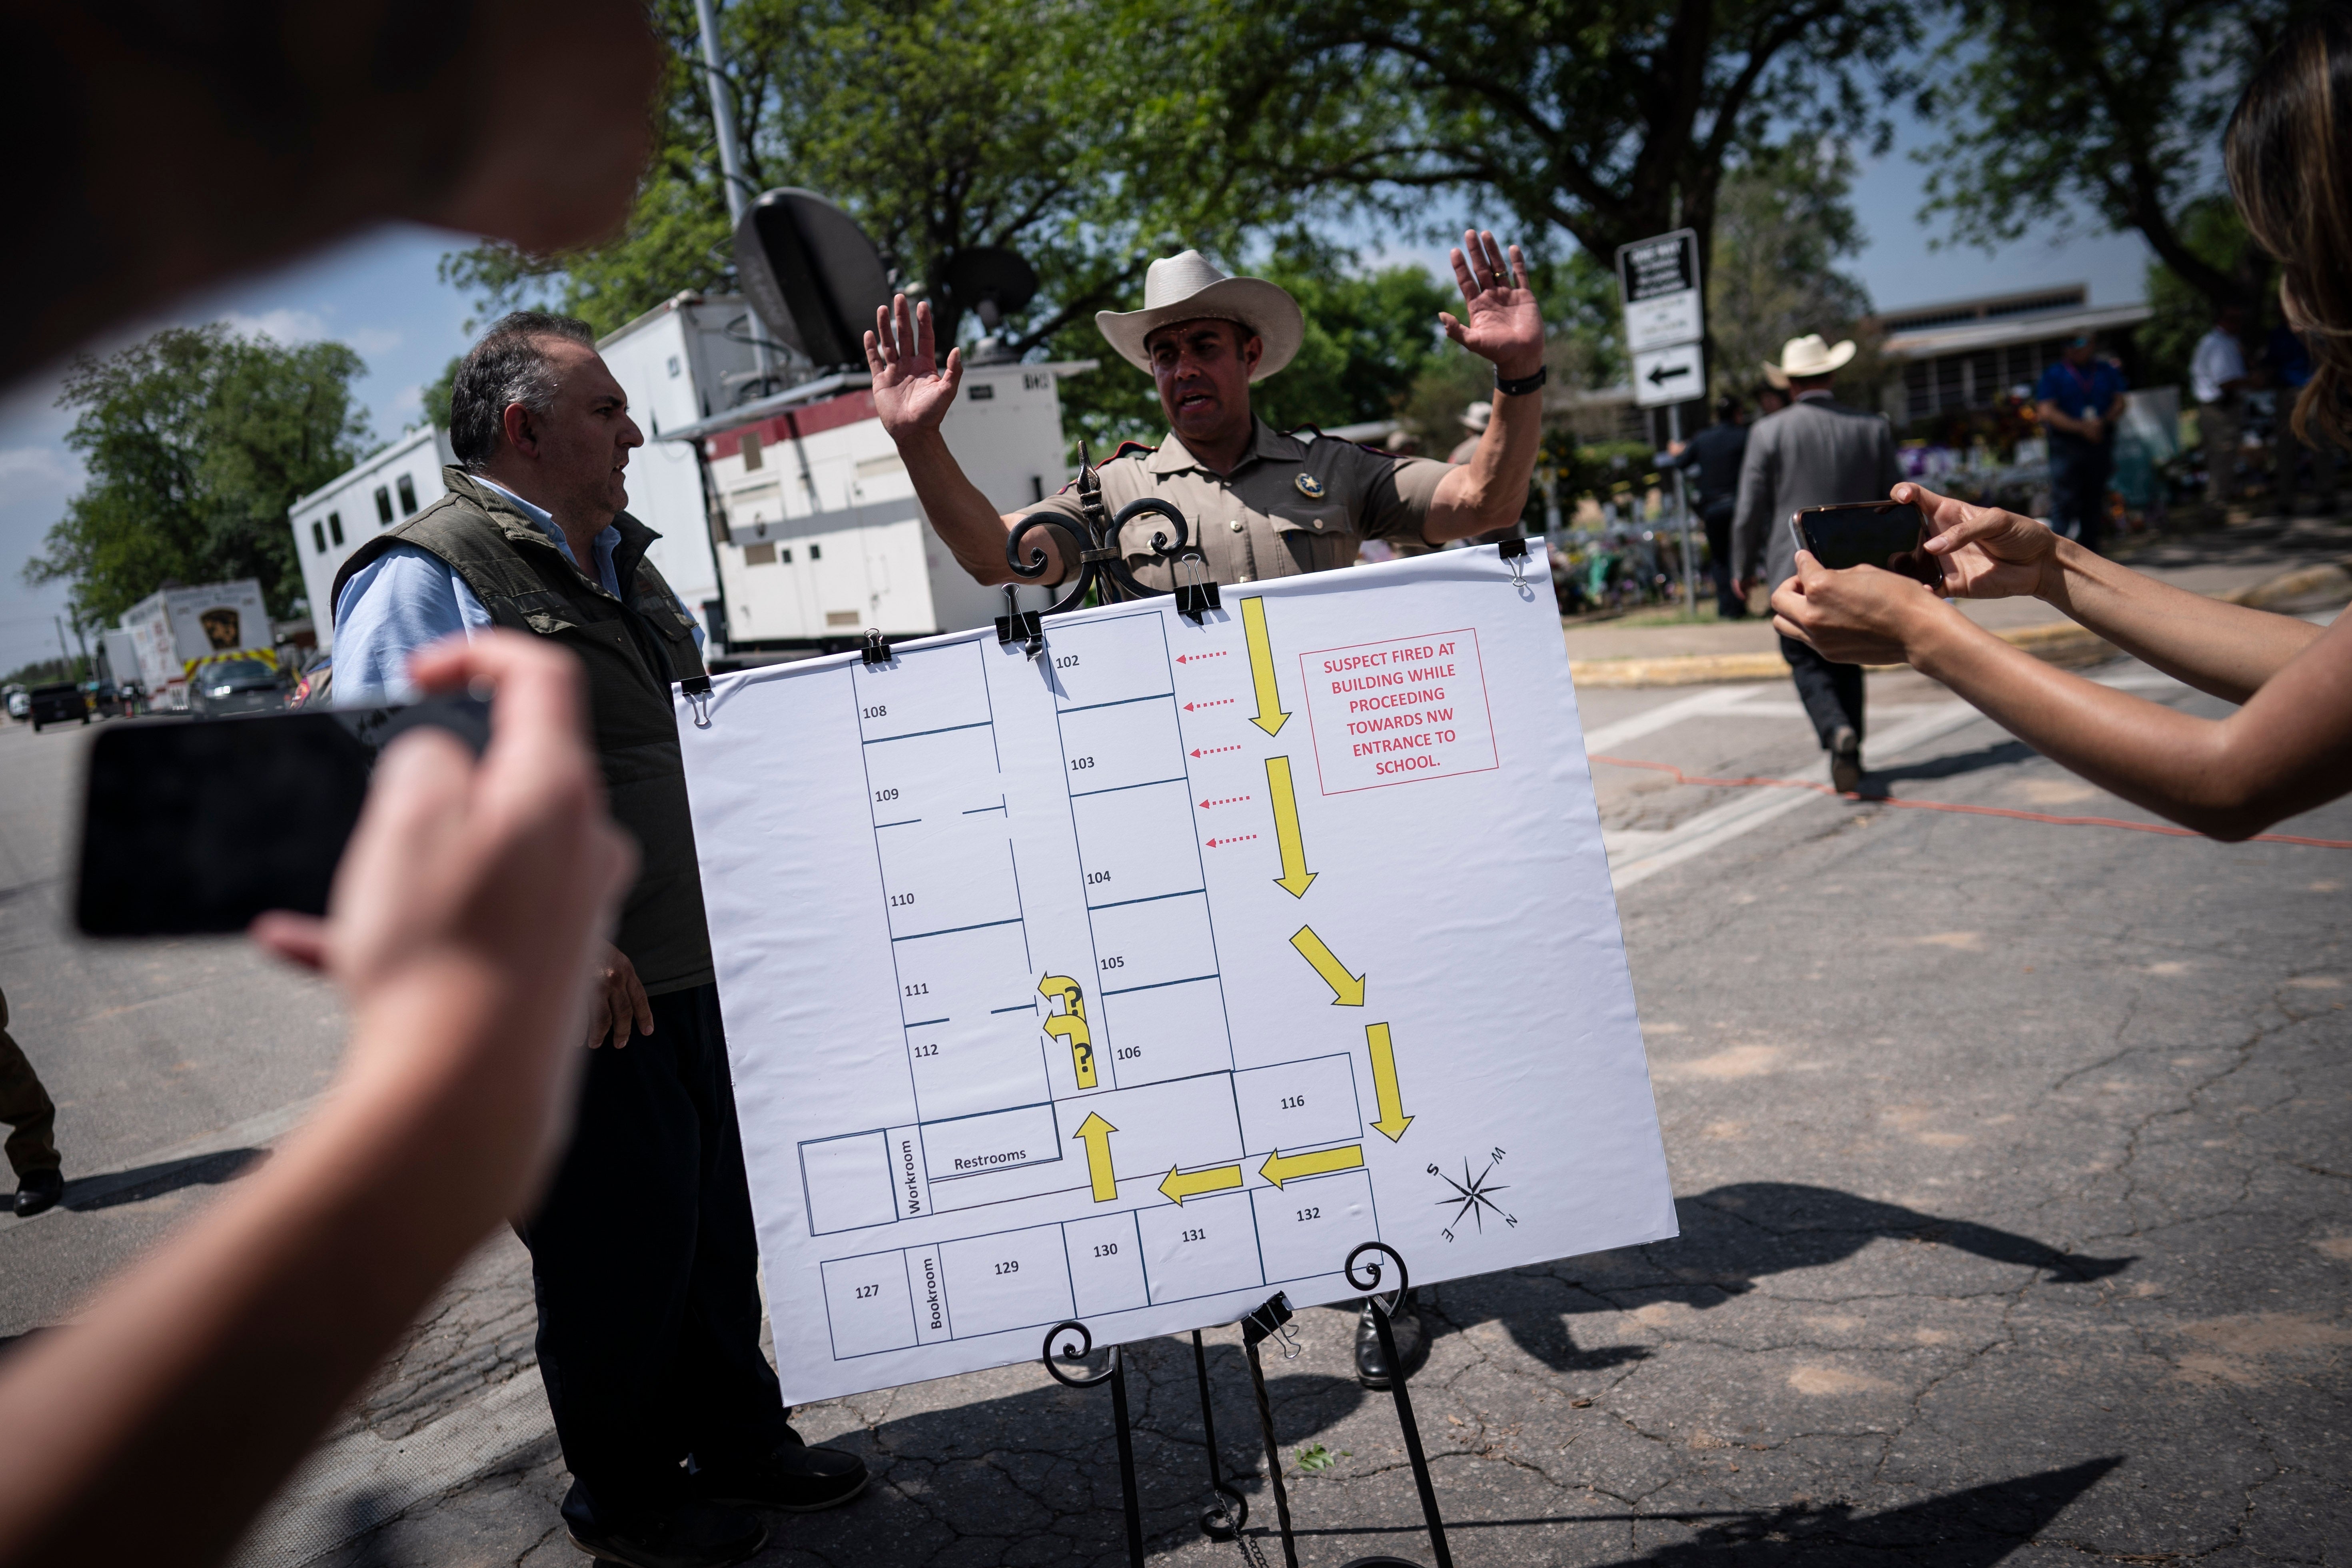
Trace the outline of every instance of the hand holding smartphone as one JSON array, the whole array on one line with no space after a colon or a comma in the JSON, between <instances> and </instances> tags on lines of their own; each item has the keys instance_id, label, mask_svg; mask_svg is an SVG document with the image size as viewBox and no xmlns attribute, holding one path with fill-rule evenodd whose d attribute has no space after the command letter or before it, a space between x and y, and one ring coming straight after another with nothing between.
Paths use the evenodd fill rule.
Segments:
<instances>
[{"instance_id":1,"label":"hand holding smartphone","mask_svg":"<svg viewBox=\"0 0 2352 1568\"><path fill-rule=\"evenodd\" d=\"M1790 525L1798 547L1812 554L1824 568L1836 571L1868 564L1904 576L1940 591L1944 583L1943 559L1924 548L1928 535L1925 519L1916 505L1890 500L1807 508L1793 514Z\"/></svg>"}]
</instances>

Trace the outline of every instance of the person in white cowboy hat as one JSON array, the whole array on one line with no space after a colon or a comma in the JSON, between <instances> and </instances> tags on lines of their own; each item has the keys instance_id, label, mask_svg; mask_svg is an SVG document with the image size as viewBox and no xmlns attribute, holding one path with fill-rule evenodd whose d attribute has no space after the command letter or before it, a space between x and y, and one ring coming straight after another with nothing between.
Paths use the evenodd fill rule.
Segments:
<instances>
[{"instance_id":1,"label":"person in white cowboy hat","mask_svg":"<svg viewBox=\"0 0 2352 1568\"><path fill-rule=\"evenodd\" d=\"M1749 433L1741 468L1733 530L1733 559L1739 564L1736 595L1743 600L1767 562L1773 589L1795 574L1796 544L1789 523L1796 510L1813 506L1885 500L1903 477L1891 428L1884 416L1837 404L1831 390L1834 373L1853 359L1856 345L1849 340L1831 346L1817 333L1788 341L1780 365L1765 365L1767 374L1784 373L1794 397L1790 405L1759 420ZM1783 635L1779 641L1801 700L1830 760L1832 785L1843 794L1857 791L1863 780L1864 676L1862 666L1829 662L1808 645Z\"/></svg>"},{"instance_id":2,"label":"person in white cowboy hat","mask_svg":"<svg viewBox=\"0 0 2352 1568\"><path fill-rule=\"evenodd\" d=\"M1097 328L1120 356L1154 378L1171 434L1157 448L1130 443L1098 467L1104 500L1113 514L1135 500L1156 495L1181 510L1213 581L1233 584L1352 565L1365 538L1393 537L1440 543L1507 528L1520 517L1539 445L1544 326L1517 246L1506 256L1491 233L1470 232L1450 256L1465 309L1438 318L1449 338L1496 365L1495 413L1472 460L1456 468L1324 437L1278 434L1251 411L1250 385L1288 364L1304 339L1304 318L1290 294L1265 279L1225 276L1195 250L1154 261L1146 272L1143 310L1097 314ZM939 432L962 373L960 350L938 362L929 305L910 309L903 295L878 314L865 340L877 415L897 445L930 522L967 571L984 584L1012 582L1005 534L1029 514L1080 516L1077 496L1070 489L1017 514L1000 514L963 473ZM1127 566L1150 588L1171 587L1172 570L1150 552L1150 538L1166 525L1147 513L1126 531Z\"/></svg>"},{"instance_id":3,"label":"person in white cowboy hat","mask_svg":"<svg viewBox=\"0 0 2352 1568\"><path fill-rule=\"evenodd\" d=\"M1468 404L1457 421L1469 434L1452 449L1447 461L1453 464L1465 464L1473 460L1493 416L1494 404L1482 400Z\"/></svg>"}]
</instances>

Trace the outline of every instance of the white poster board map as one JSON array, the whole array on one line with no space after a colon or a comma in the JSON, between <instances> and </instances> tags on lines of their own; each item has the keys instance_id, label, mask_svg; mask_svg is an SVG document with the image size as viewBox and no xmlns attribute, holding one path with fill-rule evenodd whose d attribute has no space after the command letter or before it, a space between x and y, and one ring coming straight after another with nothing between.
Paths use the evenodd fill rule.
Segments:
<instances>
[{"instance_id":1,"label":"white poster board map","mask_svg":"<svg viewBox=\"0 0 2352 1568\"><path fill-rule=\"evenodd\" d=\"M982 631L900 644L883 666L835 657L719 678L703 728L683 697L677 714L771 1316L785 1398L798 1404L1034 1358L1053 1324L1082 1319L1099 1345L1234 1321L1279 1289L1300 1307L1351 1297L1342 1264L1361 1242L1392 1246L1424 1283L1674 1236L1668 1179L1563 646L1538 550L1522 585L1491 547L1236 587L1197 626L1163 597L1055 618L1037 658Z\"/></svg>"}]
</instances>

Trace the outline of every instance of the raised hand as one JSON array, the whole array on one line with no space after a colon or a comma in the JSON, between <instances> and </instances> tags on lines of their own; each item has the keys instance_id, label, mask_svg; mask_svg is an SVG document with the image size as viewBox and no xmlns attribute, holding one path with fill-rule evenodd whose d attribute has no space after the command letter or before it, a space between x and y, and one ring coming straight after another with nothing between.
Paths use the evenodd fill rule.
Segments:
<instances>
[{"instance_id":1,"label":"raised hand","mask_svg":"<svg viewBox=\"0 0 2352 1568\"><path fill-rule=\"evenodd\" d=\"M1893 486L1890 499L1916 505L1927 521L1930 536L1926 548L1944 560L1944 593L1952 597L1990 598L2041 595L2045 569L2055 564L2057 534L2037 521L1996 508L1974 506L1907 481Z\"/></svg>"},{"instance_id":2,"label":"raised hand","mask_svg":"<svg viewBox=\"0 0 2352 1568\"><path fill-rule=\"evenodd\" d=\"M962 371L960 350L951 349L942 368L936 358L933 317L928 302L911 308L904 295L896 295L890 307L877 309L875 329L864 334L864 347L872 377L872 392L878 418L894 441L919 431L937 428L953 402Z\"/></svg>"},{"instance_id":3,"label":"raised hand","mask_svg":"<svg viewBox=\"0 0 2352 1568\"><path fill-rule=\"evenodd\" d=\"M1449 339L1496 364L1500 374L1514 381L1535 374L1543 364L1544 335L1539 306L1528 283L1523 257L1517 246L1509 247L1507 271L1503 250L1491 232L1465 231L1463 247L1453 249L1449 256L1464 300L1463 319L1441 312L1440 321Z\"/></svg>"}]
</instances>

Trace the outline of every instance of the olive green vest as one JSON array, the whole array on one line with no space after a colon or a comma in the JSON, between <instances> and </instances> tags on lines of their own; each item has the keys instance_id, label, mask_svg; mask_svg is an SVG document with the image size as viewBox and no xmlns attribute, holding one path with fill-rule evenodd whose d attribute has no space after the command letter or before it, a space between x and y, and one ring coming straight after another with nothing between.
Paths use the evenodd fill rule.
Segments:
<instances>
[{"instance_id":1,"label":"olive green vest","mask_svg":"<svg viewBox=\"0 0 2352 1568\"><path fill-rule=\"evenodd\" d=\"M444 469L449 492L411 520L368 541L341 566L328 602L331 607L352 575L396 544L414 545L442 560L467 584L498 625L550 637L571 648L586 666L593 731L612 814L640 845L642 869L625 903L615 944L629 957L649 995L710 984L714 976L670 687L677 680L705 673L693 639L694 624L645 553L657 534L624 511L614 519L622 538L612 564L626 596L619 601L574 568L551 538L502 495L454 467Z\"/></svg>"}]
</instances>

